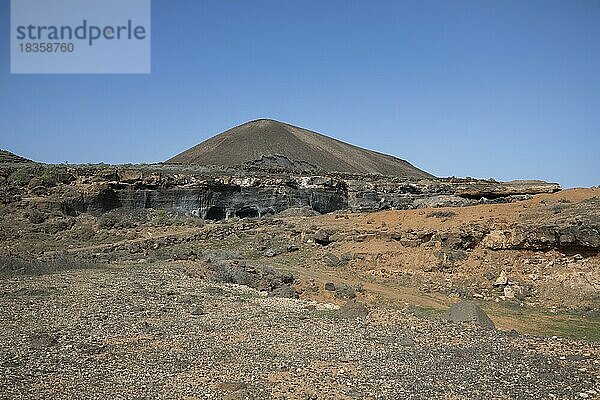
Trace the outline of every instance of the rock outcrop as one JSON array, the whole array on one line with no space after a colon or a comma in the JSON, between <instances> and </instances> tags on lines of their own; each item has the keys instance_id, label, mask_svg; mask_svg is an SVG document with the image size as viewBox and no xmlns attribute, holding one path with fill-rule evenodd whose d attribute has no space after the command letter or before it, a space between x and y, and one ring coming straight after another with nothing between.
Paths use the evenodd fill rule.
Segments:
<instances>
[{"instance_id":1,"label":"rock outcrop","mask_svg":"<svg viewBox=\"0 0 600 400\"><path fill-rule=\"evenodd\" d=\"M569 204L554 207L550 216L537 221L533 215L526 224L515 224L509 227L499 227L490 231L482 240L483 247L493 250L543 250L556 249L573 254L577 253L596 252L600 249L600 206L600 201L596 196L578 202L577 207L573 207Z\"/></svg>"},{"instance_id":2,"label":"rock outcrop","mask_svg":"<svg viewBox=\"0 0 600 400\"><path fill-rule=\"evenodd\" d=\"M266 173L262 171L241 169L230 171L199 169L186 170L175 166L156 165L140 167L48 167L0 168L0 178L4 179L2 195L4 203L24 200L36 208L60 210L69 215L87 212L97 215L118 208L133 210L148 208L174 210L209 220L220 220L235 217L258 217L304 207L319 213L328 213L340 210L364 211L474 205L478 204L510 202L530 197L533 193L549 193L560 189L558 185L540 182L499 183L492 181L445 179L403 179L369 175L331 174L323 175L280 173ZM490 237L490 246L502 246ZM562 237L565 242L570 237L566 231Z\"/></svg>"},{"instance_id":3,"label":"rock outcrop","mask_svg":"<svg viewBox=\"0 0 600 400\"><path fill-rule=\"evenodd\" d=\"M486 328L495 329L495 326L493 322L482 309L473 302L469 301L462 301L452 305L442 316L442 320L453 322L465 322L474 324Z\"/></svg>"}]
</instances>

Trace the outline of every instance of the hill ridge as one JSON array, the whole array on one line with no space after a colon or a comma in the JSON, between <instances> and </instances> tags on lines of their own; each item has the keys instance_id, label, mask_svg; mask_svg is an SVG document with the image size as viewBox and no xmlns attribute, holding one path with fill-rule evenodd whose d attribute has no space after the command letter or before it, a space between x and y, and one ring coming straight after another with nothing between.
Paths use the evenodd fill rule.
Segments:
<instances>
[{"instance_id":1,"label":"hill ridge","mask_svg":"<svg viewBox=\"0 0 600 400\"><path fill-rule=\"evenodd\" d=\"M17 155L7 150L1 149L0 150L0 163L25 163L32 162L32 161L23 157Z\"/></svg>"}]
</instances>

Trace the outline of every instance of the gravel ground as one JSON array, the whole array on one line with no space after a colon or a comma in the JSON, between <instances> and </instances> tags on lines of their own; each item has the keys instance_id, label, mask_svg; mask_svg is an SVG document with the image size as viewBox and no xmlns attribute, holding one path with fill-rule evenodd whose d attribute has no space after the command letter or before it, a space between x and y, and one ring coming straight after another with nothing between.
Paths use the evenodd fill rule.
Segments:
<instances>
[{"instance_id":1,"label":"gravel ground","mask_svg":"<svg viewBox=\"0 0 600 400\"><path fill-rule=\"evenodd\" d=\"M600 396L600 344L556 338L539 338L420 318L406 310L374 309L366 319L344 320L331 305L271 297L245 287L211 283L187 268L171 265L81 270L0 280L0 398L21 399L51 398L98 399L184 398L189 399L432 399L530 399L553 398L567 399L596 398Z\"/></svg>"}]
</instances>

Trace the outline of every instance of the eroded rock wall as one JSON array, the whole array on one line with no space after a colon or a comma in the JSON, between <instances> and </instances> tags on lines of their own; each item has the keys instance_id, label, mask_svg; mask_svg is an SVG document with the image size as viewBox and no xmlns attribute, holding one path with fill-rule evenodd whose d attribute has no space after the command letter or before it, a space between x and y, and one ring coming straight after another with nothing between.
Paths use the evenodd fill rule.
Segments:
<instances>
[{"instance_id":1,"label":"eroded rock wall","mask_svg":"<svg viewBox=\"0 0 600 400\"><path fill-rule=\"evenodd\" d=\"M258 217L294 208L309 207L320 213L330 213L338 210L371 211L386 209L406 209L471 205L485 203L508 202L525 199L536 193L550 193L560 189L559 185L537 181L528 181L503 183L470 179L431 179L411 180L370 175L362 176L343 174L316 176L281 172L271 173L243 170L213 171L209 169L180 171L172 166L153 165L136 167L77 166L73 167L45 166L0 169L3 189L3 203L25 201L39 208L58 209L69 215L87 212L97 215L118 208L132 210L149 208L175 210L210 220L219 220L234 217Z\"/></svg>"}]
</instances>

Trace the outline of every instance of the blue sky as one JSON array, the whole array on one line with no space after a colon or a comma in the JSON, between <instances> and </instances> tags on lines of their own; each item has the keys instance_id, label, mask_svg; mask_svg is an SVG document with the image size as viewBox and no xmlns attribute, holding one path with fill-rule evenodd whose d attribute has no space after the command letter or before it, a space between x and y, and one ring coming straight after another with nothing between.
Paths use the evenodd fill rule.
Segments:
<instances>
[{"instance_id":1,"label":"blue sky","mask_svg":"<svg viewBox=\"0 0 600 400\"><path fill-rule=\"evenodd\" d=\"M469 176L500 179L537 178L561 183L564 187L600 185L600 0L405 1L263 0L152 0L152 73L148 75L11 75L9 53L9 0L0 0L0 147L44 162L156 162L167 158L219 132L249 120L266 117L309 128L351 143L407 159L417 166L439 176Z\"/></svg>"}]
</instances>

